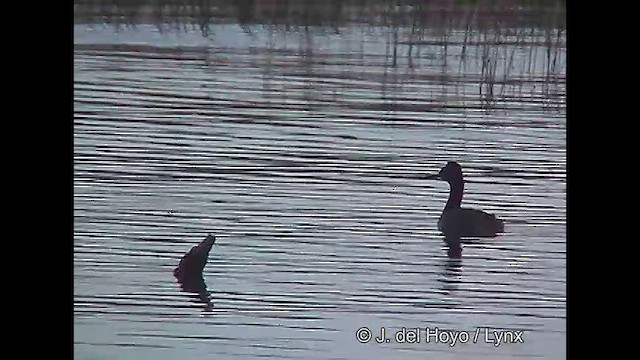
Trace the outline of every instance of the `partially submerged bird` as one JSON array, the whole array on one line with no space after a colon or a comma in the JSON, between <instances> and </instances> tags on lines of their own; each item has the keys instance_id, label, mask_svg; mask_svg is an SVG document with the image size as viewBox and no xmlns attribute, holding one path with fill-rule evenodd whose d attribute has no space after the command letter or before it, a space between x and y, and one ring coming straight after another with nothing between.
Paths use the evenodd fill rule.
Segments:
<instances>
[{"instance_id":1,"label":"partially submerged bird","mask_svg":"<svg viewBox=\"0 0 640 360\"><path fill-rule=\"evenodd\" d=\"M446 237L494 237L498 234L504 232L504 222L493 215L480 210L468 208L462 208L461 205L464 189L464 180L461 166L456 162L450 161L442 168L438 174L426 176L426 179L438 179L448 182L450 189L449 198L438 221L438 228Z\"/></svg>"},{"instance_id":2,"label":"partially submerged bird","mask_svg":"<svg viewBox=\"0 0 640 360\"><path fill-rule=\"evenodd\" d=\"M174 270L174 275L181 281L200 278L202 277L202 272L207 262L209 253L215 241L215 237L212 235L208 235L201 243L193 247L188 253L184 255L177 267Z\"/></svg>"},{"instance_id":3,"label":"partially submerged bird","mask_svg":"<svg viewBox=\"0 0 640 360\"><path fill-rule=\"evenodd\" d=\"M212 309L213 305L211 302L210 295L203 277L203 270L207 262L209 253L215 241L214 235L208 235L201 243L196 246L192 247L190 251L183 256L178 265L174 270L174 274L178 281L183 291L187 293L195 294L194 297L206 305L204 310L208 311Z\"/></svg>"}]
</instances>

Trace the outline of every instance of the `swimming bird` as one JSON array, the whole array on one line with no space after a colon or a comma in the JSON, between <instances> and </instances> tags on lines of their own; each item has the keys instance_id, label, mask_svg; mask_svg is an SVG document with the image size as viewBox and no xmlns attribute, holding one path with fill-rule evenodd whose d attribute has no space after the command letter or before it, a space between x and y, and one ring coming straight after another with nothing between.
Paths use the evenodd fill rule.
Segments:
<instances>
[{"instance_id":1,"label":"swimming bird","mask_svg":"<svg viewBox=\"0 0 640 360\"><path fill-rule=\"evenodd\" d=\"M205 304L205 310L208 311L212 309L213 305L211 301L210 295L203 277L203 270L207 262L209 253L216 240L214 236L209 234L201 243L191 248L191 250L183 256L178 265L174 270L174 274L178 281L183 291L187 293L196 294L192 296Z\"/></svg>"},{"instance_id":2,"label":"swimming bird","mask_svg":"<svg viewBox=\"0 0 640 360\"><path fill-rule=\"evenodd\" d=\"M187 253L183 256L178 265L174 270L174 275L180 280L188 280L202 278L202 272L207 262L209 253L215 241L215 236L209 234L201 243L194 247Z\"/></svg>"},{"instance_id":3,"label":"swimming bird","mask_svg":"<svg viewBox=\"0 0 640 360\"><path fill-rule=\"evenodd\" d=\"M448 182L450 188L450 192L448 200L438 221L438 230L448 237L494 237L498 234L504 232L504 221L498 218L494 215L480 210L468 208L462 208L461 203L464 191L464 182L462 168L457 162L449 161L437 174L425 176L425 179L436 179Z\"/></svg>"}]
</instances>

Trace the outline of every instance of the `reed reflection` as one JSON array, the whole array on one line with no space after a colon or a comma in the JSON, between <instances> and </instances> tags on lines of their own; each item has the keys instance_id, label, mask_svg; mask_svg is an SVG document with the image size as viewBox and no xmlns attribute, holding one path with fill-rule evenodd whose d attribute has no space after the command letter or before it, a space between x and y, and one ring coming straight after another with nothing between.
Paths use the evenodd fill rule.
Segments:
<instances>
[{"instance_id":1,"label":"reed reflection","mask_svg":"<svg viewBox=\"0 0 640 360\"><path fill-rule=\"evenodd\" d=\"M503 107L514 98L521 98L524 105L539 101L541 93L547 98L541 105L551 108L564 106L566 60L566 32L564 2L560 0L536 3L517 1L518 7L511 3L459 2L402 2L387 0L373 1L364 5L356 1L328 1L324 2L243 0L237 1L210 0L197 2L186 0L179 1L133 2L127 5L117 0L108 1L76 0L74 10L75 23L96 24L106 23L116 27L134 27L138 24L154 24L161 31L185 31L198 26L204 37L216 36L223 24L238 24L253 42L265 35L266 43L257 43L255 49L264 52L264 58L257 63L269 75L264 78L265 97L291 95L286 91L271 91L270 78L282 79L290 76L310 78L327 75L332 79L319 88L312 82L304 82L306 104L311 108L312 100L323 99L322 90L336 86L336 78L379 83L382 102L366 103L366 110L424 112L446 107L489 110ZM434 86L455 83L456 93L449 93L442 103L436 99L417 101L399 101L408 96L398 96L398 90L387 89L388 85L402 84L409 79ZM340 67L339 73L328 73L321 65L338 65L348 63L380 66L379 71L351 71L352 66ZM279 49L296 49L298 68L292 68L291 56L278 54ZM340 90L352 91L352 82L337 82L344 89L331 89L335 94ZM326 57L337 48L343 59ZM371 50L384 46L383 52L374 56ZM367 37L366 33L376 33L375 37ZM214 60L208 66L217 66ZM344 54L345 44L349 50Z\"/></svg>"}]
</instances>

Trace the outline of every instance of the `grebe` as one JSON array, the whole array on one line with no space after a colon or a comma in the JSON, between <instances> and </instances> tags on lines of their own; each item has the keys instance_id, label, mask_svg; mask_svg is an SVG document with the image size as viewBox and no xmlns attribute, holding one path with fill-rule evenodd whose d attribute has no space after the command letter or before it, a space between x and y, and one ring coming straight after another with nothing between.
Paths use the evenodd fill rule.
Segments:
<instances>
[{"instance_id":1,"label":"grebe","mask_svg":"<svg viewBox=\"0 0 640 360\"><path fill-rule=\"evenodd\" d=\"M498 234L504 232L504 222L493 215L480 210L465 208L460 208L464 190L464 183L462 169L460 165L456 162L450 161L442 168L438 174L426 176L426 179L436 179L443 180L449 183L450 189L449 198L438 221L438 230L442 232L445 236L462 237L494 237Z\"/></svg>"},{"instance_id":2,"label":"grebe","mask_svg":"<svg viewBox=\"0 0 640 360\"><path fill-rule=\"evenodd\" d=\"M198 279L198 277L202 278L202 272L207 262L209 253L215 241L215 236L209 234L201 243L193 247L188 253L183 256L178 265L174 270L174 275L180 280Z\"/></svg>"},{"instance_id":3,"label":"grebe","mask_svg":"<svg viewBox=\"0 0 640 360\"><path fill-rule=\"evenodd\" d=\"M209 253L216 240L213 235L208 235L201 243L193 247L188 253L183 256L178 265L174 270L174 274L178 281L183 291L194 295L189 295L197 299L201 302L205 304L205 311L212 311L213 305L203 277L203 270L207 262Z\"/></svg>"}]
</instances>

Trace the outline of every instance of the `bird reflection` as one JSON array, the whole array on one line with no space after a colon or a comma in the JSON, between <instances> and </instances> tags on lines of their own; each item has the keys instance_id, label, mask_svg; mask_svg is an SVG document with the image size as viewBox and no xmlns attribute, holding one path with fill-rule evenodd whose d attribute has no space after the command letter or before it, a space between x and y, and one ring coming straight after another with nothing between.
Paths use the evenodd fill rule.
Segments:
<instances>
[{"instance_id":1,"label":"bird reflection","mask_svg":"<svg viewBox=\"0 0 640 360\"><path fill-rule=\"evenodd\" d=\"M457 259L461 260L462 256L461 237L452 235L448 235L444 237L444 241L447 247L447 254L450 259Z\"/></svg>"},{"instance_id":2,"label":"bird reflection","mask_svg":"<svg viewBox=\"0 0 640 360\"><path fill-rule=\"evenodd\" d=\"M178 278L178 282L183 292L187 293L190 298L197 304L201 304L201 303L205 305L204 310L207 311L212 311L213 305L211 301L211 296L208 290L207 291L207 286L202 275L197 276L186 278Z\"/></svg>"},{"instance_id":3,"label":"bird reflection","mask_svg":"<svg viewBox=\"0 0 640 360\"><path fill-rule=\"evenodd\" d=\"M448 256L444 263L443 268L444 279L442 280L443 284L443 289L447 294L456 290L460 282L462 261L462 250L460 237L456 237L450 235L443 238L446 245L447 254Z\"/></svg>"},{"instance_id":4,"label":"bird reflection","mask_svg":"<svg viewBox=\"0 0 640 360\"><path fill-rule=\"evenodd\" d=\"M178 281L182 289L186 293L191 294L190 297L197 300L196 303L205 303L205 311L210 311L213 307L207 287L203 277L203 270L208 258L209 253L215 241L215 236L209 235L198 245L193 247L188 253L184 255L177 267L174 270L174 274Z\"/></svg>"}]
</instances>

